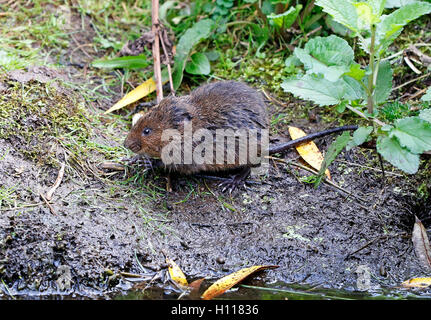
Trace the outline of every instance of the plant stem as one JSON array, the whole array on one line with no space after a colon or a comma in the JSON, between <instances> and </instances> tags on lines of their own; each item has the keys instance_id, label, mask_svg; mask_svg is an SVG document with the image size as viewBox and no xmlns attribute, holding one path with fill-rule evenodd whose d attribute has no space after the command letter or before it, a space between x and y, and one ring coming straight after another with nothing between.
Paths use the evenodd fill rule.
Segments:
<instances>
[{"instance_id":1,"label":"plant stem","mask_svg":"<svg viewBox=\"0 0 431 320\"><path fill-rule=\"evenodd\" d=\"M371 27L371 41L369 51L370 51L369 68L371 71L370 75L368 77L368 97L367 102L368 112L369 114L373 114L374 108L374 74L376 70L375 69L375 44L376 30L376 26L373 24Z\"/></svg>"},{"instance_id":2,"label":"plant stem","mask_svg":"<svg viewBox=\"0 0 431 320\"><path fill-rule=\"evenodd\" d=\"M153 54L154 68L154 75L156 84L157 104L163 99L162 80L161 72L160 57L159 29L159 0L152 0L152 31L154 35L154 41L152 50Z\"/></svg>"}]
</instances>

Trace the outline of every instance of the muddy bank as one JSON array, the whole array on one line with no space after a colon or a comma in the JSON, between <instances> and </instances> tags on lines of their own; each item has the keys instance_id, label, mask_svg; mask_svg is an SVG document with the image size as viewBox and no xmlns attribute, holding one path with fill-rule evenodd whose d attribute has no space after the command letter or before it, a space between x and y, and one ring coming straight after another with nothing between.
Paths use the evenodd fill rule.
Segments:
<instances>
[{"instance_id":1,"label":"muddy bank","mask_svg":"<svg viewBox=\"0 0 431 320\"><path fill-rule=\"evenodd\" d=\"M42 99L38 107L47 109L42 113L36 113L30 124L27 117L13 118L15 131L10 133L11 120L3 117L0 127L3 133L0 143L0 258L1 296L34 293L81 293L93 296L129 287L135 284L124 279L125 273L138 274L157 286L163 285L166 268L164 253L175 260L190 280L205 277L215 279L244 267L264 264L279 265L278 269L267 271L257 277L268 285L283 282L350 290L356 290L364 269L370 272L370 292L386 287L395 287L408 278L428 275L416 258L410 237L415 213L428 227L430 210L429 203L422 201L417 190L423 182L396 172L387 164L384 185L377 160L372 152L359 149L340 155L330 168L334 181L345 190L343 192L325 184L315 189L312 184L304 182L307 172L294 166L272 163L269 174L230 196L222 193L217 182L194 177L174 176L172 182L173 192L166 192L166 174L158 171L144 174L136 168L129 168L124 172L104 172L98 165L105 160L118 161L128 153L120 146L128 129L127 121L113 128L110 122L99 121L100 111L84 113L78 108L72 116L80 113L86 136L68 123L55 126L49 109L59 107ZM41 197L56 180L61 161L66 164L65 176L49 207ZM3 92L1 110L11 101L15 83L23 80L7 77L0 88ZM50 94L60 94L76 103L78 93L49 85ZM25 125L31 125L33 131L43 130L36 140L26 140ZM322 151L326 149L332 138L328 137L317 142ZM301 119L301 127L309 131L318 131L319 124L311 127ZM293 150L286 154L286 159L296 159L298 154ZM34 86L48 85L40 79L32 79ZM15 108L24 108L26 104L16 103Z\"/></svg>"}]
</instances>

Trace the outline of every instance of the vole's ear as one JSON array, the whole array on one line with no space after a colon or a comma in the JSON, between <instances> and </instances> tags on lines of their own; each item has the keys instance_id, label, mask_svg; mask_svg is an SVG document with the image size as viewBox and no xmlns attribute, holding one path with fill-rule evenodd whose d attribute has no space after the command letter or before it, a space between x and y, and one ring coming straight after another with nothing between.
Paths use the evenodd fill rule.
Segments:
<instances>
[{"instance_id":1,"label":"vole's ear","mask_svg":"<svg viewBox=\"0 0 431 320\"><path fill-rule=\"evenodd\" d=\"M135 114L134 114L132 118L132 126L133 126L137 123L140 118L142 118L143 114L140 112Z\"/></svg>"}]
</instances>

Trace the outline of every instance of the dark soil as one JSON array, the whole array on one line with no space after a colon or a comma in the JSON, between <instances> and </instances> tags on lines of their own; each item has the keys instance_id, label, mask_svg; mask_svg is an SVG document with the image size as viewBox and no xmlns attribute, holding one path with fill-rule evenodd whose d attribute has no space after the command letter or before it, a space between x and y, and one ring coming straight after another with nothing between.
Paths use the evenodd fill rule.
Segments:
<instances>
[{"instance_id":1,"label":"dark soil","mask_svg":"<svg viewBox=\"0 0 431 320\"><path fill-rule=\"evenodd\" d=\"M57 177L59 167L27 156L16 142L25 140L18 129L14 135L0 139L0 280L0 297L60 294L64 295L77 294L89 297L100 297L107 293L130 288L135 282L130 274L135 274L146 280L142 286L164 287L166 268L165 255L175 260L190 280L206 277L211 281L250 265L278 265L279 268L263 272L258 277L264 285L297 284L356 291L364 268L371 273L371 284L367 292L376 292L383 288L397 288L403 280L431 274L422 268L416 256L410 238L415 214L429 227L431 208L430 203L423 200L417 189L424 183L421 176L404 176L385 162L386 176L384 180L374 151L359 149L341 154L330 168L333 179L344 191L325 184L316 189L301 178L311 175L304 170L278 163L272 163L269 175L230 195L222 193L217 182L195 177L173 176L172 180L173 192L166 192L166 174L162 172L143 174L132 168L112 174L100 170L98 165L105 160L102 154L90 151L78 159L64 158L65 148L60 146L56 152L60 160L66 162L66 173L51 202L52 211L41 197L53 184ZM55 71L46 68L14 73L4 77L0 83L0 91L10 90L10 82L34 81L45 84L47 79L66 77L71 82L80 83L81 68L91 60L80 50L73 50L72 62L65 61L65 71L61 77ZM120 146L128 130L126 125L113 129L117 140L109 139L101 128L96 126L88 139L92 142L101 142L113 148ZM289 123L311 133L325 128L329 125L292 118ZM120 89L111 101L95 101L89 109L93 117L97 117L121 96ZM54 90L76 97L80 92L67 89L55 82ZM91 41L92 34L74 36L78 43ZM332 137L317 141L321 150L326 150ZM284 157L288 159L298 158L296 151L292 150ZM0 131L9 119L0 119ZM92 78L93 86L100 84L100 79ZM285 128L279 128L279 133L286 133ZM277 109L269 105L272 113Z\"/></svg>"}]
</instances>

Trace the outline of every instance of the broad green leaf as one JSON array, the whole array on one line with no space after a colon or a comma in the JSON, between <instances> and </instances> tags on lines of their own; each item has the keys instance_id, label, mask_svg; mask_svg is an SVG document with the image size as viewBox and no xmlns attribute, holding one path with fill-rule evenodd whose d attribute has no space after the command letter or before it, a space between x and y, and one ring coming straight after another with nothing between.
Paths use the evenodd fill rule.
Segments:
<instances>
[{"instance_id":1,"label":"broad green leaf","mask_svg":"<svg viewBox=\"0 0 431 320\"><path fill-rule=\"evenodd\" d=\"M422 96L421 100L424 101L431 101L431 88L430 86L427 90L426 94Z\"/></svg>"},{"instance_id":2,"label":"broad green leaf","mask_svg":"<svg viewBox=\"0 0 431 320\"><path fill-rule=\"evenodd\" d=\"M302 4L299 4L295 7L291 6L287 11L281 14L276 15L272 13L266 17L271 20L276 27L281 28L290 28L290 27L295 21L302 8Z\"/></svg>"},{"instance_id":3,"label":"broad green leaf","mask_svg":"<svg viewBox=\"0 0 431 320\"><path fill-rule=\"evenodd\" d=\"M347 27L351 30L355 32L359 32L358 23L358 16L355 8L351 0L316 0L316 5L323 7L323 11L329 14L333 17L335 21Z\"/></svg>"},{"instance_id":4,"label":"broad green leaf","mask_svg":"<svg viewBox=\"0 0 431 320\"><path fill-rule=\"evenodd\" d=\"M416 173L419 167L419 155L411 152L405 148L403 148L395 137L381 136L377 140L377 150L382 156L386 160L396 167L402 170L407 173L412 174Z\"/></svg>"},{"instance_id":5,"label":"broad green leaf","mask_svg":"<svg viewBox=\"0 0 431 320\"><path fill-rule=\"evenodd\" d=\"M375 101L378 105L386 101L390 94L392 89L392 72L391 65L389 61L385 60L379 64L379 68L377 77L376 82L376 87L374 93Z\"/></svg>"},{"instance_id":6,"label":"broad green leaf","mask_svg":"<svg viewBox=\"0 0 431 320\"><path fill-rule=\"evenodd\" d=\"M175 59L173 75L174 88L177 89L180 85L182 81L184 68L190 52L194 46L202 40L208 38L215 25L214 21L210 19L203 19L196 23L183 34L180 39L176 48L176 52Z\"/></svg>"},{"instance_id":7,"label":"broad green leaf","mask_svg":"<svg viewBox=\"0 0 431 320\"><path fill-rule=\"evenodd\" d=\"M294 80L287 80L282 83L281 86L284 90L293 94L301 98L306 100L310 100L317 104L321 106L330 105L334 105L340 103L342 100L345 90L344 86L340 86L340 82L331 82L323 78L317 78L310 75L305 75L302 79Z\"/></svg>"},{"instance_id":8,"label":"broad green leaf","mask_svg":"<svg viewBox=\"0 0 431 320\"><path fill-rule=\"evenodd\" d=\"M360 83L356 80L352 78L347 76L343 76L342 81L339 81L340 85L344 86L345 93L344 91L343 99L348 100L355 100L364 99L366 98L366 94L364 89Z\"/></svg>"},{"instance_id":9,"label":"broad green leaf","mask_svg":"<svg viewBox=\"0 0 431 320\"><path fill-rule=\"evenodd\" d=\"M206 55L202 53L197 52L191 56L191 61L188 62L185 69L187 73L198 75L208 75L210 72L210 63Z\"/></svg>"},{"instance_id":10,"label":"broad green leaf","mask_svg":"<svg viewBox=\"0 0 431 320\"><path fill-rule=\"evenodd\" d=\"M401 146L407 148L413 153L420 154L426 151L431 150L431 123L428 122L418 117L409 117L395 121L394 128L390 132L389 136L397 138Z\"/></svg>"},{"instance_id":11,"label":"broad green leaf","mask_svg":"<svg viewBox=\"0 0 431 320\"><path fill-rule=\"evenodd\" d=\"M387 0L385 4L385 8L398 8L408 4L410 4L414 2L417 2L417 0Z\"/></svg>"},{"instance_id":12,"label":"broad green leaf","mask_svg":"<svg viewBox=\"0 0 431 320\"><path fill-rule=\"evenodd\" d=\"M372 8L373 13L378 17L380 17L381 16L384 9L385 8L386 0L368 0L368 2Z\"/></svg>"},{"instance_id":13,"label":"broad green leaf","mask_svg":"<svg viewBox=\"0 0 431 320\"><path fill-rule=\"evenodd\" d=\"M348 143L350 139L350 132L346 131L339 135L333 143L329 146L328 150L325 155L324 159L319 171L317 180L316 181L314 186L317 187L320 183L325 172L329 166L346 146Z\"/></svg>"},{"instance_id":14,"label":"broad green leaf","mask_svg":"<svg viewBox=\"0 0 431 320\"><path fill-rule=\"evenodd\" d=\"M91 63L92 66L98 68L114 68L135 69L148 67L149 63L145 55L140 55L138 56L127 56L110 59L100 59L96 60Z\"/></svg>"},{"instance_id":15,"label":"broad green leaf","mask_svg":"<svg viewBox=\"0 0 431 320\"><path fill-rule=\"evenodd\" d=\"M304 65L307 74L320 74L324 76L328 81L334 82L338 80L341 76L343 74L349 70L349 66L328 66L313 57L304 50L305 49L295 48L294 54Z\"/></svg>"},{"instance_id":16,"label":"broad green leaf","mask_svg":"<svg viewBox=\"0 0 431 320\"><path fill-rule=\"evenodd\" d=\"M421 110L419 116L421 119L431 123L431 108L427 109Z\"/></svg>"},{"instance_id":17,"label":"broad green leaf","mask_svg":"<svg viewBox=\"0 0 431 320\"><path fill-rule=\"evenodd\" d=\"M361 67L358 63L354 63L350 65L350 69L345 75L349 76L353 78L358 81L363 79L365 75L365 70L361 69Z\"/></svg>"},{"instance_id":18,"label":"broad green leaf","mask_svg":"<svg viewBox=\"0 0 431 320\"><path fill-rule=\"evenodd\" d=\"M373 126L369 126L365 127L360 127L353 133L353 137L352 138L349 142L347 147L347 151L354 147L358 146L365 142L366 142L370 135L373 130Z\"/></svg>"},{"instance_id":19,"label":"broad green leaf","mask_svg":"<svg viewBox=\"0 0 431 320\"><path fill-rule=\"evenodd\" d=\"M337 22L333 19L331 15L326 15L325 20L326 25L335 33L342 36L347 36L352 34L351 30L345 26Z\"/></svg>"},{"instance_id":20,"label":"broad green leaf","mask_svg":"<svg viewBox=\"0 0 431 320\"><path fill-rule=\"evenodd\" d=\"M356 9L359 19L359 28L362 29L366 29L370 28L370 26L380 21L379 17L374 13L373 14L373 9L371 5L369 3L363 2L356 2L358 3L353 3Z\"/></svg>"},{"instance_id":21,"label":"broad green leaf","mask_svg":"<svg viewBox=\"0 0 431 320\"><path fill-rule=\"evenodd\" d=\"M350 71L350 66L353 62L354 56L353 50L345 40L335 35L332 35L328 37L316 37L307 42L303 49L297 48L295 49L294 54L304 65L304 67L308 73L322 74L326 79L333 82L338 80L341 76L343 74Z\"/></svg>"},{"instance_id":22,"label":"broad green leaf","mask_svg":"<svg viewBox=\"0 0 431 320\"><path fill-rule=\"evenodd\" d=\"M431 12L431 3L421 2L416 2L404 5L390 14L386 16L382 16L382 21L377 25L376 32L376 45L380 45L380 52L384 51L401 32L404 26L411 21Z\"/></svg>"},{"instance_id":23,"label":"broad green leaf","mask_svg":"<svg viewBox=\"0 0 431 320\"><path fill-rule=\"evenodd\" d=\"M204 52L204 53L210 62L211 61L215 61L219 59L220 55L221 54L217 51L206 51L208 52Z\"/></svg>"},{"instance_id":24,"label":"broad green leaf","mask_svg":"<svg viewBox=\"0 0 431 320\"><path fill-rule=\"evenodd\" d=\"M350 46L347 41L335 35L332 35L327 37L316 37L308 41L304 47L304 49L314 57L319 60L328 65L343 65L348 66L352 63L354 58L354 54L353 50Z\"/></svg>"}]
</instances>

